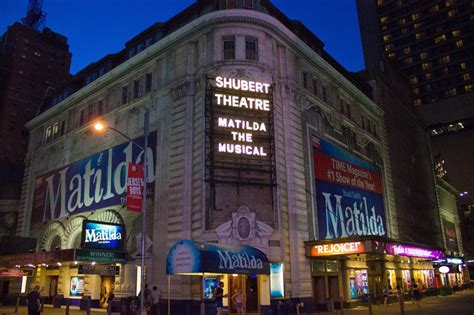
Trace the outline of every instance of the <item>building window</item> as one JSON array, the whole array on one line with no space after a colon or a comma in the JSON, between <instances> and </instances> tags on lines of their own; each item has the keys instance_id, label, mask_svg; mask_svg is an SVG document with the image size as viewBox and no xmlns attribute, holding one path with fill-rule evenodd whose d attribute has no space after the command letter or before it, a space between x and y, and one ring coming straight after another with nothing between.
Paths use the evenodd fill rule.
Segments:
<instances>
[{"instance_id":1,"label":"building window","mask_svg":"<svg viewBox=\"0 0 474 315\"><path fill-rule=\"evenodd\" d=\"M449 17L453 17L457 12L457 10L450 10L449 12L448 10L448 15Z\"/></svg>"},{"instance_id":2,"label":"building window","mask_svg":"<svg viewBox=\"0 0 474 315\"><path fill-rule=\"evenodd\" d=\"M84 109L82 110L81 110L80 114L79 125L82 126L85 122L85 109Z\"/></svg>"},{"instance_id":3,"label":"building window","mask_svg":"<svg viewBox=\"0 0 474 315\"><path fill-rule=\"evenodd\" d=\"M245 42L245 46L246 60L250 60L257 61L258 59L258 45L257 40L256 38L246 37Z\"/></svg>"},{"instance_id":4,"label":"building window","mask_svg":"<svg viewBox=\"0 0 474 315\"><path fill-rule=\"evenodd\" d=\"M473 85L471 84L467 84L469 85L465 85L464 88L465 92L472 92L473 90Z\"/></svg>"},{"instance_id":5,"label":"building window","mask_svg":"<svg viewBox=\"0 0 474 315\"><path fill-rule=\"evenodd\" d=\"M423 37L423 33L419 32L421 33L416 33L415 36L416 39L418 40L422 38Z\"/></svg>"},{"instance_id":6,"label":"building window","mask_svg":"<svg viewBox=\"0 0 474 315\"><path fill-rule=\"evenodd\" d=\"M423 63L422 65L422 69L425 70L429 69L430 67L430 63Z\"/></svg>"},{"instance_id":7,"label":"building window","mask_svg":"<svg viewBox=\"0 0 474 315\"><path fill-rule=\"evenodd\" d=\"M387 34L383 36L383 40L386 41L390 40L391 37L390 34Z\"/></svg>"},{"instance_id":8,"label":"building window","mask_svg":"<svg viewBox=\"0 0 474 315\"><path fill-rule=\"evenodd\" d=\"M402 25L406 24L406 20L404 17L403 19L401 19L397 22L401 25Z\"/></svg>"},{"instance_id":9,"label":"building window","mask_svg":"<svg viewBox=\"0 0 474 315\"><path fill-rule=\"evenodd\" d=\"M446 41L446 36L444 33L443 35L436 37L434 41L435 41L436 44L440 43L444 41Z\"/></svg>"},{"instance_id":10,"label":"building window","mask_svg":"<svg viewBox=\"0 0 474 315\"><path fill-rule=\"evenodd\" d=\"M416 106L420 106L421 104L421 99L417 98L419 99L415 99L414 101L414 105Z\"/></svg>"},{"instance_id":11,"label":"building window","mask_svg":"<svg viewBox=\"0 0 474 315\"><path fill-rule=\"evenodd\" d=\"M443 56L440 60L441 63L444 64L450 62L450 57L449 55L447 56Z\"/></svg>"},{"instance_id":12,"label":"building window","mask_svg":"<svg viewBox=\"0 0 474 315\"><path fill-rule=\"evenodd\" d=\"M325 102L329 101L328 100L328 98L327 87L323 85L322 88L322 97Z\"/></svg>"},{"instance_id":13,"label":"building window","mask_svg":"<svg viewBox=\"0 0 474 315\"><path fill-rule=\"evenodd\" d=\"M133 57L136 53L136 49L137 48L134 47L130 48L128 52L129 58Z\"/></svg>"},{"instance_id":14,"label":"building window","mask_svg":"<svg viewBox=\"0 0 474 315\"><path fill-rule=\"evenodd\" d=\"M387 56L392 59L394 59L396 57L395 53L391 52L393 53L391 53Z\"/></svg>"},{"instance_id":15,"label":"building window","mask_svg":"<svg viewBox=\"0 0 474 315\"><path fill-rule=\"evenodd\" d=\"M408 30L406 27L402 29L401 30L401 34L404 34L402 35L407 34Z\"/></svg>"},{"instance_id":16,"label":"building window","mask_svg":"<svg viewBox=\"0 0 474 315\"><path fill-rule=\"evenodd\" d=\"M233 37L224 37L223 40L223 59L226 60L231 60L235 59L235 37L231 36Z\"/></svg>"},{"instance_id":17,"label":"building window","mask_svg":"<svg viewBox=\"0 0 474 315\"><path fill-rule=\"evenodd\" d=\"M87 109L87 113L86 122L87 122L91 120L93 116L93 105L92 103L88 105Z\"/></svg>"},{"instance_id":18,"label":"building window","mask_svg":"<svg viewBox=\"0 0 474 315\"><path fill-rule=\"evenodd\" d=\"M432 77L431 73L426 73L425 75L425 79L428 80L430 80Z\"/></svg>"},{"instance_id":19,"label":"building window","mask_svg":"<svg viewBox=\"0 0 474 315\"><path fill-rule=\"evenodd\" d=\"M446 7L452 6L455 2L455 0L446 0L445 3Z\"/></svg>"},{"instance_id":20,"label":"building window","mask_svg":"<svg viewBox=\"0 0 474 315\"><path fill-rule=\"evenodd\" d=\"M152 37L148 37L150 38L147 38L145 43L146 47L148 47L152 45L152 41L153 41Z\"/></svg>"},{"instance_id":21,"label":"building window","mask_svg":"<svg viewBox=\"0 0 474 315\"><path fill-rule=\"evenodd\" d=\"M128 86L123 86L122 89L122 104L126 104L128 101Z\"/></svg>"},{"instance_id":22,"label":"building window","mask_svg":"<svg viewBox=\"0 0 474 315\"><path fill-rule=\"evenodd\" d=\"M417 77L413 77L409 79L409 80L412 85L414 85L418 83L418 81Z\"/></svg>"},{"instance_id":23,"label":"building window","mask_svg":"<svg viewBox=\"0 0 474 315\"><path fill-rule=\"evenodd\" d=\"M303 87L307 89L308 89L308 72L303 72Z\"/></svg>"},{"instance_id":24,"label":"building window","mask_svg":"<svg viewBox=\"0 0 474 315\"><path fill-rule=\"evenodd\" d=\"M415 13L411 15L413 21L417 20L418 18L419 20L420 14L419 13Z\"/></svg>"},{"instance_id":25,"label":"building window","mask_svg":"<svg viewBox=\"0 0 474 315\"><path fill-rule=\"evenodd\" d=\"M138 53L144 50L145 46L145 45L143 42L139 44L137 48L137 53Z\"/></svg>"},{"instance_id":26,"label":"building window","mask_svg":"<svg viewBox=\"0 0 474 315\"><path fill-rule=\"evenodd\" d=\"M244 0L244 8L251 9L254 7L253 0Z\"/></svg>"},{"instance_id":27,"label":"building window","mask_svg":"<svg viewBox=\"0 0 474 315\"><path fill-rule=\"evenodd\" d=\"M388 20L388 16L384 16L380 18L380 22L382 23L386 23Z\"/></svg>"},{"instance_id":28,"label":"building window","mask_svg":"<svg viewBox=\"0 0 474 315\"><path fill-rule=\"evenodd\" d=\"M101 116L105 113L104 112L103 100L99 100L97 106L97 116Z\"/></svg>"},{"instance_id":29,"label":"building window","mask_svg":"<svg viewBox=\"0 0 474 315\"><path fill-rule=\"evenodd\" d=\"M456 47L460 48L463 47L463 40L460 40L456 41Z\"/></svg>"},{"instance_id":30,"label":"building window","mask_svg":"<svg viewBox=\"0 0 474 315\"><path fill-rule=\"evenodd\" d=\"M466 63L462 62L464 63L460 63L460 65L459 65L461 69L466 69Z\"/></svg>"},{"instance_id":31,"label":"building window","mask_svg":"<svg viewBox=\"0 0 474 315\"><path fill-rule=\"evenodd\" d=\"M136 79L138 80L134 80L133 85L133 98L138 98L139 96L140 84L140 80Z\"/></svg>"},{"instance_id":32,"label":"building window","mask_svg":"<svg viewBox=\"0 0 474 315\"><path fill-rule=\"evenodd\" d=\"M384 0L377 0L377 5L380 6L384 4Z\"/></svg>"},{"instance_id":33,"label":"building window","mask_svg":"<svg viewBox=\"0 0 474 315\"><path fill-rule=\"evenodd\" d=\"M411 64L413 61L412 57L411 57L404 59L405 64Z\"/></svg>"},{"instance_id":34,"label":"building window","mask_svg":"<svg viewBox=\"0 0 474 315\"><path fill-rule=\"evenodd\" d=\"M420 58L422 59L426 59L428 57L428 53L427 52L424 52L420 53Z\"/></svg>"},{"instance_id":35,"label":"building window","mask_svg":"<svg viewBox=\"0 0 474 315\"><path fill-rule=\"evenodd\" d=\"M452 32L452 36L455 37L459 36L460 34L460 30L455 30L453 31Z\"/></svg>"},{"instance_id":36,"label":"building window","mask_svg":"<svg viewBox=\"0 0 474 315\"><path fill-rule=\"evenodd\" d=\"M231 9L236 8L236 2L238 1L234 0L228 0L226 1L227 7L227 9Z\"/></svg>"},{"instance_id":37,"label":"building window","mask_svg":"<svg viewBox=\"0 0 474 315\"><path fill-rule=\"evenodd\" d=\"M405 54L409 54L411 52L411 48L409 47L407 47L403 49L403 53Z\"/></svg>"},{"instance_id":38,"label":"building window","mask_svg":"<svg viewBox=\"0 0 474 315\"><path fill-rule=\"evenodd\" d=\"M430 8L430 12L434 13L439 11L439 6L438 4Z\"/></svg>"},{"instance_id":39,"label":"building window","mask_svg":"<svg viewBox=\"0 0 474 315\"><path fill-rule=\"evenodd\" d=\"M451 88L453 89L449 89L448 92L448 96L455 96L457 93L457 89L455 88Z\"/></svg>"},{"instance_id":40,"label":"building window","mask_svg":"<svg viewBox=\"0 0 474 315\"><path fill-rule=\"evenodd\" d=\"M50 125L46 130L45 137L45 141L48 142L51 140L52 136L52 128Z\"/></svg>"},{"instance_id":41,"label":"building window","mask_svg":"<svg viewBox=\"0 0 474 315\"><path fill-rule=\"evenodd\" d=\"M145 92L147 92L147 93L151 91L152 85L152 75L151 73L147 73L145 77Z\"/></svg>"},{"instance_id":42,"label":"building window","mask_svg":"<svg viewBox=\"0 0 474 315\"><path fill-rule=\"evenodd\" d=\"M463 80L470 80L471 78L470 74L469 73L465 73L464 75L463 73Z\"/></svg>"},{"instance_id":43,"label":"building window","mask_svg":"<svg viewBox=\"0 0 474 315\"><path fill-rule=\"evenodd\" d=\"M413 28L416 29L422 28L421 27L421 23L415 23L414 25L413 23Z\"/></svg>"},{"instance_id":44,"label":"building window","mask_svg":"<svg viewBox=\"0 0 474 315\"><path fill-rule=\"evenodd\" d=\"M414 88L413 91L414 96L415 95L419 95L420 93L420 89L418 88Z\"/></svg>"}]
</instances>

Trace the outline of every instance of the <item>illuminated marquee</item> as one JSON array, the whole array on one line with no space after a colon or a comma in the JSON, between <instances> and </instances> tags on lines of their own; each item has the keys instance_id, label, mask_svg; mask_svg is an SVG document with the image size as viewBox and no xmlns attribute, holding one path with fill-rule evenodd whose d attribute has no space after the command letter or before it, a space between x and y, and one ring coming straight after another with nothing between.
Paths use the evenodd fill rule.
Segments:
<instances>
[{"instance_id":1,"label":"illuminated marquee","mask_svg":"<svg viewBox=\"0 0 474 315\"><path fill-rule=\"evenodd\" d=\"M216 119L216 127L220 130L226 130L227 136L220 138L217 142L217 152L235 155L242 155L262 157L266 157L268 153L265 147L255 141L255 133L262 134L266 134L270 131L266 121L262 121L257 115L240 114L240 111L248 111L265 113L271 111L271 103L268 97L271 85L266 83L230 78L226 78L218 76L215 80L215 86L220 89L213 92L214 104L221 109L226 110L225 115L223 111L218 111ZM251 92L252 96L246 95L234 95L243 92Z\"/></svg>"},{"instance_id":2,"label":"illuminated marquee","mask_svg":"<svg viewBox=\"0 0 474 315\"><path fill-rule=\"evenodd\" d=\"M310 253L310 257L327 256L335 255L348 254L361 253L366 252L366 245L362 242L347 242L343 243L339 243L327 244L315 245L311 248Z\"/></svg>"}]
</instances>

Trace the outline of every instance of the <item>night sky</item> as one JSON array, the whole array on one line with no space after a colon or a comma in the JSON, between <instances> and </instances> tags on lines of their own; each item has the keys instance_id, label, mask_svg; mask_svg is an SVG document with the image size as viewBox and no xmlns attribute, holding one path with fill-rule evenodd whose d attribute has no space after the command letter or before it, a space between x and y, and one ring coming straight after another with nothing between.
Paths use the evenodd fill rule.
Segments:
<instances>
[{"instance_id":1,"label":"night sky","mask_svg":"<svg viewBox=\"0 0 474 315\"><path fill-rule=\"evenodd\" d=\"M71 51L73 55L71 69L73 74L110 53L114 53L122 49L127 41L156 22L167 20L194 2L194 0L43 0L43 8L47 13L46 26L59 33L67 36ZM350 71L362 70L364 66L355 0L273 0L274 4L290 18L300 20L325 43L325 48L330 54ZM25 16L28 0L0 0L0 34L4 33L8 26Z\"/></svg>"}]
</instances>

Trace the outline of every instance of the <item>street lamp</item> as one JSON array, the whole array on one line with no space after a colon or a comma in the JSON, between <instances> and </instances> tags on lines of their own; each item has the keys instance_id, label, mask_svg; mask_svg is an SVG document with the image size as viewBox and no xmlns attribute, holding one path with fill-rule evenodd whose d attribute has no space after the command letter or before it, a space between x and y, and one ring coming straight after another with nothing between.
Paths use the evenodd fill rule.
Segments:
<instances>
[{"instance_id":1,"label":"street lamp","mask_svg":"<svg viewBox=\"0 0 474 315\"><path fill-rule=\"evenodd\" d=\"M104 123L105 122L97 121L93 126L95 130L99 132L103 132L108 129L114 131L133 143L143 151L143 181L142 214L142 227L141 250L141 279L140 310L142 315L146 315L145 298L145 247L146 225L146 215L147 185L147 150L148 146L149 124L149 109L145 107L141 107L144 111L144 145L143 147L134 141L129 137L125 134L119 130L109 126Z\"/></svg>"}]
</instances>

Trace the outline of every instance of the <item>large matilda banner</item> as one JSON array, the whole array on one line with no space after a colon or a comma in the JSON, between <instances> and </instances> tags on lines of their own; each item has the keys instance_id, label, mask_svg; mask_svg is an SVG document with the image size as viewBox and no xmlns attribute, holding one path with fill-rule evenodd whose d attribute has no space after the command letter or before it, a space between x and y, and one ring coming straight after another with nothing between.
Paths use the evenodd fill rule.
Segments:
<instances>
[{"instance_id":1,"label":"large matilda banner","mask_svg":"<svg viewBox=\"0 0 474 315\"><path fill-rule=\"evenodd\" d=\"M32 222L48 221L71 215L125 203L127 170L129 162L138 163L143 162L143 151L135 143L141 146L145 145L143 136L132 141L126 142L104 151L95 154L60 168L37 177L35 184L35 191L32 218ZM155 179L155 155L157 133L152 131L149 136L149 144L147 152L148 164L148 183L153 183ZM153 195L153 185L149 185L148 196Z\"/></svg>"},{"instance_id":2,"label":"large matilda banner","mask_svg":"<svg viewBox=\"0 0 474 315\"><path fill-rule=\"evenodd\" d=\"M366 162L343 150L317 137L313 144L314 173L316 186L317 214L319 235L319 239L330 239L353 236L375 235L386 236L386 229L381 170L376 166Z\"/></svg>"}]
</instances>

